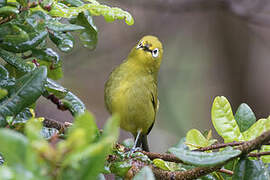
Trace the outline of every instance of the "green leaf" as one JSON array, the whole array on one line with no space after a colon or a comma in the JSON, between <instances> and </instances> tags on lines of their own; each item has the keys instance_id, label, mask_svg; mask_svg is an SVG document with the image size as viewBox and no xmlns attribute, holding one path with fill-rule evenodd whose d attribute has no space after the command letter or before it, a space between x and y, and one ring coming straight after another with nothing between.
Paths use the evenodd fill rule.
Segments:
<instances>
[{"instance_id":1,"label":"green leaf","mask_svg":"<svg viewBox=\"0 0 270 180\"><path fill-rule=\"evenodd\" d=\"M0 88L0 100L7 96L8 92L6 89L4 89Z\"/></svg>"},{"instance_id":2,"label":"green leaf","mask_svg":"<svg viewBox=\"0 0 270 180\"><path fill-rule=\"evenodd\" d=\"M261 119L257 121L247 130L243 132L243 135L246 141L248 141L254 139L262 134L262 133L267 131L270 130L270 117L266 118L268 119ZM263 156L261 157L263 161L263 162L268 163L270 162L270 156ZM270 150L270 146L269 145L265 145L263 146L262 147L262 152L268 151Z\"/></svg>"},{"instance_id":3,"label":"green leaf","mask_svg":"<svg viewBox=\"0 0 270 180\"><path fill-rule=\"evenodd\" d=\"M216 165L221 164L231 159L240 155L241 153L241 151L240 150L236 150L231 147L228 147L223 150L224 151L216 152L209 152L211 153L195 151L186 150L175 148L170 148L169 151L170 153L174 154L174 155L185 163L197 166L203 166L201 167L208 166L212 166Z\"/></svg>"},{"instance_id":4,"label":"green leaf","mask_svg":"<svg viewBox=\"0 0 270 180\"><path fill-rule=\"evenodd\" d=\"M9 91L11 88L12 90L15 84L15 82L14 78L10 78L9 75L9 73L6 68L1 65L0 66L0 87L3 88L4 88Z\"/></svg>"},{"instance_id":5,"label":"green leaf","mask_svg":"<svg viewBox=\"0 0 270 180\"><path fill-rule=\"evenodd\" d=\"M99 141L88 146L81 151L77 151L69 156L66 156L63 165L64 167L68 166L62 173L62 179L95 179L99 173L103 170L106 157L111 152L113 144L117 140L119 133L118 129L119 123L119 118L113 116L106 124L104 130L101 137Z\"/></svg>"},{"instance_id":6,"label":"green leaf","mask_svg":"<svg viewBox=\"0 0 270 180\"><path fill-rule=\"evenodd\" d=\"M5 164L6 164L9 166L15 166L19 164L23 165L25 160L26 149L28 142L26 138L20 133L7 129L0 129L0 151L3 156L5 160Z\"/></svg>"},{"instance_id":7,"label":"green leaf","mask_svg":"<svg viewBox=\"0 0 270 180\"><path fill-rule=\"evenodd\" d=\"M14 128L16 131L23 132L24 130L25 123L31 118L33 117L33 115L30 110L30 108L26 108L23 110L18 114L14 117L10 117L12 118L9 120L7 118L7 121L9 125L10 128Z\"/></svg>"},{"instance_id":8,"label":"green leaf","mask_svg":"<svg viewBox=\"0 0 270 180\"><path fill-rule=\"evenodd\" d=\"M73 93L69 92L68 92L66 96L62 99L63 104L69 109L73 116L81 114L85 112L85 106L81 100L76 96Z\"/></svg>"},{"instance_id":9,"label":"green leaf","mask_svg":"<svg viewBox=\"0 0 270 180\"><path fill-rule=\"evenodd\" d=\"M32 56L38 59L45 61L52 62L53 67L54 66L59 64L60 63L60 59L58 54L54 50L50 48L45 48L47 49L34 49L30 50L32 51Z\"/></svg>"},{"instance_id":10,"label":"green leaf","mask_svg":"<svg viewBox=\"0 0 270 180\"><path fill-rule=\"evenodd\" d=\"M261 158L264 163L270 163L270 155L264 155L266 156L262 156ZM270 145L265 145L263 146L262 147L261 153L262 152L267 152L268 151L269 153L270 149Z\"/></svg>"},{"instance_id":11,"label":"green leaf","mask_svg":"<svg viewBox=\"0 0 270 180\"><path fill-rule=\"evenodd\" d=\"M74 45L74 39L72 35L70 34L72 33L53 32L55 33L50 33L49 36L52 41L59 49L60 50L63 52L67 52L71 51Z\"/></svg>"},{"instance_id":12,"label":"green leaf","mask_svg":"<svg viewBox=\"0 0 270 180\"><path fill-rule=\"evenodd\" d=\"M57 65L53 65L53 63L45 61L40 60L36 61L38 62L40 66L46 66L47 68L47 74L48 78L50 78L54 80L58 80L58 79L62 78L63 74L62 67L62 63L60 63Z\"/></svg>"},{"instance_id":13,"label":"green leaf","mask_svg":"<svg viewBox=\"0 0 270 180\"><path fill-rule=\"evenodd\" d=\"M0 49L0 57L5 61L11 65L15 67L19 70L23 72L29 72L33 71L36 67L33 63L26 63L22 58L15 55L15 54L2 49Z\"/></svg>"},{"instance_id":14,"label":"green leaf","mask_svg":"<svg viewBox=\"0 0 270 180\"><path fill-rule=\"evenodd\" d=\"M155 180L155 178L151 169L147 166L145 166L145 167L141 169L139 173L132 179L134 180Z\"/></svg>"},{"instance_id":15,"label":"green leaf","mask_svg":"<svg viewBox=\"0 0 270 180\"><path fill-rule=\"evenodd\" d=\"M27 6L27 0L16 0L19 4L25 7Z\"/></svg>"},{"instance_id":16,"label":"green leaf","mask_svg":"<svg viewBox=\"0 0 270 180\"><path fill-rule=\"evenodd\" d=\"M186 136L186 143L190 150L192 150L197 149L201 147L205 147L210 145L214 143L216 141L212 141L205 138L201 133L201 132L196 129L192 129L190 130L189 130Z\"/></svg>"},{"instance_id":17,"label":"green leaf","mask_svg":"<svg viewBox=\"0 0 270 180\"><path fill-rule=\"evenodd\" d=\"M268 171L266 171L262 164L258 161L250 160L247 158L243 158L239 160L234 171L234 174L232 178L234 180L269 180L270 176Z\"/></svg>"},{"instance_id":18,"label":"green leaf","mask_svg":"<svg viewBox=\"0 0 270 180\"><path fill-rule=\"evenodd\" d=\"M14 90L14 93L11 94L9 98L0 103L0 126L5 126L6 122L5 118L8 116L15 116L25 108L29 106L35 102L37 100L44 90L44 86L46 79L47 71L46 67L43 67L43 66L38 69L37 69L32 72L28 73L19 79L17 79Z\"/></svg>"},{"instance_id":19,"label":"green leaf","mask_svg":"<svg viewBox=\"0 0 270 180\"><path fill-rule=\"evenodd\" d=\"M127 175L126 174L131 167L132 166L132 162L129 160L124 160L126 161L121 161L115 162L111 164L110 165L110 171L116 175L120 177L124 177L123 178Z\"/></svg>"},{"instance_id":20,"label":"green leaf","mask_svg":"<svg viewBox=\"0 0 270 180\"><path fill-rule=\"evenodd\" d=\"M0 10L0 14L3 15L7 15L5 16L13 14L18 14L19 12L19 11L16 7L10 6L3 6L5 7L1 7Z\"/></svg>"},{"instance_id":21,"label":"green leaf","mask_svg":"<svg viewBox=\"0 0 270 180\"><path fill-rule=\"evenodd\" d=\"M77 16L77 17L74 23L84 27L84 29L79 31L80 35L80 40L84 46L92 50L96 48L98 38L98 34L97 29L93 22L93 20L89 12L88 11L82 12Z\"/></svg>"},{"instance_id":22,"label":"green leaf","mask_svg":"<svg viewBox=\"0 0 270 180\"><path fill-rule=\"evenodd\" d=\"M52 10L48 13L52 16L68 18L75 16L82 12L87 10L88 11L94 16L104 16L105 20L108 22L110 22L115 20L120 19L120 20L125 19L126 24L130 25L134 25L134 20L132 16L127 12L119 8L112 8L108 6L99 4L97 1L90 1L93 3L88 3L78 7L69 7L61 3L55 3L52 8Z\"/></svg>"},{"instance_id":23,"label":"green leaf","mask_svg":"<svg viewBox=\"0 0 270 180\"><path fill-rule=\"evenodd\" d=\"M46 22L47 27L51 30L56 32L71 31L81 30L85 28L83 27L78 25L68 24L64 24L54 19L51 19L53 20L48 20L50 21Z\"/></svg>"},{"instance_id":24,"label":"green leaf","mask_svg":"<svg viewBox=\"0 0 270 180\"><path fill-rule=\"evenodd\" d=\"M236 141L240 141L244 140L243 135L242 135L235 119L234 118L231 108L230 104L226 98L222 96L219 96L215 98L215 99L212 106L211 117L212 115L212 122L218 134L223 138L225 143L230 142Z\"/></svg>"},{"instance_id":25,"label":"green leaf","mask_svg":"<svg viewBox=\"0 0 270 180\"><path fill-rule=\"evenodd\" d=\"M38 25L35 29L28 27L25 25L16 24L11 25L14 31L18 33L14 34L9 34L3 37L3 41L0 45L3 49L17 53L22 53L32 49L38 46L47 36L47 29L46 31L44 22Z\"/></svg>"},{"instance_id":26,"label":"green leaf","mask_svg":"<svg viewBox=\"0 0 270 180\"><path fill-rule=\"evenodd\" d=\"M53 94L60 99L64 98L67 95L68 91L67 89L62 86L58 84L54 81L48 78L47 79L47 83L46 81L45 87L48 92L49 93Z\"/></svg>"},{"instance_id":27,"label":"green leaf","mask_svg":"<svg viewBox=\"0 0 270 180\"><path fill-rule=\"evenodd\" d=\"M251 109L247 104L243 103L238 107L238 108L235 115L235 119L239 127L241 132L243 132L247 130L249 128L256 122L256 118L255 115Z\"/></svg>"},{"instance_id":28,"label":"green leaf","mask_svg":"<svg viewBox=\"0 0 270 180\"><path fill-rule=\"evenodd\" d=\"M173 171L170 167L167 162L161 159L157 159L159 158L155 159L154 158L153 163L154 165L159 168L167 171Z\"/></svg>"},{"instance_id":29,"label":"green leaf","mask_svg":"<svg viewBox=\"0 0 270 180\"><path fill-rule=\"evenodd\" d=\"M99 137L99 130L96 124L93 115L89 113L91 112L86 111L86 112L75 117L75 120L73 124L69 129L68 134L68 136L72 136L75 135L74 139L75 137L76 139L76 131L83 129L87 132L85 137L86 141L86 145L89 144L94 141Z\"/></svg>"},{"instance_id":30,"label":"green leaf","mask_svg":"<svg viewBox=\"0 0 270 180\"><path fill-rule=\"evenodd\" d=\"M255 123L247 130L243 132L244 137L246 141L248 141L254 139L259 136L264 132L270 130L270 117L266 118L268 119L261 119L259 120Z\"/></svg>"}]
</instances>

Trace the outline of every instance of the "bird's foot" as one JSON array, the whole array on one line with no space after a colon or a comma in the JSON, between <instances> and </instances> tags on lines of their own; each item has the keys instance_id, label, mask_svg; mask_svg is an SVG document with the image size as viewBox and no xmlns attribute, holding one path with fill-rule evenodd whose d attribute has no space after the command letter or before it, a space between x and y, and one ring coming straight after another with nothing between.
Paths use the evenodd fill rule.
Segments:
<instances>
[{"instance_id":1,"label":"bird's foot","mask_svg":"<svg viewBox=\"0 0 270 180\"><path fill-rule=\"evenodd\" d=\"M137 151L141 151L142 149L139 147L134 147L130 149L130 152L129 150L127 156L130 157Z\"/></svg>"}]
</instances>

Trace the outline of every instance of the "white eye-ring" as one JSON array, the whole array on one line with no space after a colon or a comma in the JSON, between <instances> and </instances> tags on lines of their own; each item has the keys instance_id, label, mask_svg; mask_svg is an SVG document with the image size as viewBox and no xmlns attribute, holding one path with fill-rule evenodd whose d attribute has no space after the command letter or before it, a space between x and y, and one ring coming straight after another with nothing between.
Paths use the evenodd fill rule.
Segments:
<instances>
[{"instance_id":1,"label":"white eye-ring","mask_svg":"<svg viewBox=\"0 0 270 180\"><path fill-rule=\"evenodd\" d=\"M143 42L142 40L137 46L136 48L138 49L142 47L144 45L142 44Z\"/></svg>"},{"instance_id":2,"label":"white eye-ring","mask_svg":"<svg viewBox=\"0 0 270 180\"><path fill-rule=\"evenodd\" d=\"M152 55L154 58L158 57L159 52L158 48L154 48L156 49L152 50Z\"/></svg>"}]
</instances>

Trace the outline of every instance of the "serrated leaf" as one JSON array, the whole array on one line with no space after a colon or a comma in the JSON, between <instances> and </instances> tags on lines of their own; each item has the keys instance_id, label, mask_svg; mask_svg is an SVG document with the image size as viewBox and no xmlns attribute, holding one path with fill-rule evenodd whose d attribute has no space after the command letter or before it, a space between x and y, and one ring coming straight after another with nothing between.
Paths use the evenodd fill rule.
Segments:
<instances>
[{"instance_id":1,"label":"serrated leaf","mask_svg":"<svg viewBox=\"0 0 270 180\"><path fill-rule=\"evenodd\" d=\"M15 116L25 108L29 106L35 102L37 100L44 90L44 86L46 79L47 71L46 67L43 67L43 66L38 69L37 69L32 72L28 73L22 77L18 79L17 80L15 86L14 93L10 95L10 97L2 102L1 101L0 108L0 126L5 126L6 122L5 118L8 116Z\"/></svg>"},{"instance_id":2,"label":"serrated leaf","mask_svg":"<svg viewBox=\"0 0 270 180\"><path fill-rule=\"evenodd\" d=\"M134 180L155 180L154 174L153 173L151 169L147 166L145 166L145 167L141 169L139 173L132 179Z\"/></svg>"},{"instance_id":3,"label":"serrated leaf","mask_svg":"<svg viewBox=\"0 0 270 180\"><path fill-rule=\"evenodd\" d=\"M250 160L246 158L243 158L239 160L234 171L234 174L232 178L234 180L269 180L270 177L268 172L259 161L251 160Z\"/></svg>"},{"instance_id":4,"label":"serrated leaf","mask_svg":"<svg viewBox=\"0 0 270 180\"><path fill-rule=\"evenodd\" d=\"M223 150L224 151L216 152L209 152L211 153L195 151L186 150L175 148L170 148L169 151L170 153L174 154L174 155L185 163L197 166L207 167L208 166L212 166L216 165L221 164L231 159L240 155L242 151L231 148L233 147L228 147Z\"/></svg>"},{"instance_id":5,"label":"serrated leaf","mask_svg":"<svg viewBox=\"0 0 270 180\"><path fill-rule=\"evenodd\" d=\"M53 32L55 33L50 33L49 36L52 41L59 49L60 50L63 52L67 52L71 51L74 45L74 39L72 35L70 34L72 33Z\"/></svg>"},{"instance_id":6,"label":"serrated leaf","mask_svg":"<svg viewBox=\"0 0 270 180\"><path fill-rule=\"evenodd\" d=\"M251 109L247 104L243 103L238 107L238 108L235 115L235 119L239 127L241 132L243 132L247 130L249 128L256 122L256 118L255 115Z\"/></svg>"},{"instance_id":7,"label":"serrated leaf","mask_svg":"<svg viewBox=\"0 0 270 180\"><path fill-rule=\"evenodd\" d=\"M217 96L214 100L212 107L211 115L212 117L212 122L218 134L223 138L225 143L230 142L236 141L240 141L244 140L242 133L241 133L236 121L234 118L231 108L230 104L226 98L222 96Z\"/></svg>"},{"instance_id":8,"label":"serrated leaf","mask_svg":"<svg viewBox=\"0 0 270 180\"><path fill-rule=\"evenodd\" d=\"M26 149L28 142L26 138L20 133L7 129L0 129L0 151L3 156L5 160L5 164L9 165L10 166L15 166L19 164L23 165L25 160Z\"/></svg>"},{"instance_id":9,"label":"serrated leaf","mask_svg":"<svg viewBox=\"0 0 270 180\"><path fill-rule=\"evenodd\" d=\"M88 11L94 16L104 16L105 20L109 22L119 19L121 20L124 19L127 25L133 25L134 21L133 17L127 12L119 8L112 8L108 6L99 4L99 3L95 1L95 3L88 3L78 7L69 7L61 3L55 3L52 8L52 10L48 13L52 16L68 18L75 16L84 11Z\"/></svg>"}]
</instances>

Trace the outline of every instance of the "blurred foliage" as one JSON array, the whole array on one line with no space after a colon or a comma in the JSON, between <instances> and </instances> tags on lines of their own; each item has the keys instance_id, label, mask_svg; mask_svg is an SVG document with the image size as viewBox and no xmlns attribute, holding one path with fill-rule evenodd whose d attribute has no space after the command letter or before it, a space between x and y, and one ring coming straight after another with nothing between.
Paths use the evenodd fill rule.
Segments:
<instances>
[{"instance_id":1,"label":"blurred foliage","mask_svg":"<svg viewBox=\"0 0 270 180\"><path fill-rule=\"evenodd\" d=\"M87 112L77 117L76 116L74 125L68 132L65 140L61 140L55 145L50 144L42 135L46 134L42 128L41 121L37 118L33 117L27 121L24 131L25 136L18 132L7 129L0 129L0 135L1 139L0 144L0 151L5 160L4 164L0 169L1 173L0 180L21 179L95 179L100 172L102 172L106 156L110 153L114 143L118 137L118 118L112 117L106 124L102 135L100 135L94 120L94 118ZM3 176L4 173L8 176ZM45 177L44 174L48 174Z\"/></svg>"}]
</instances>

